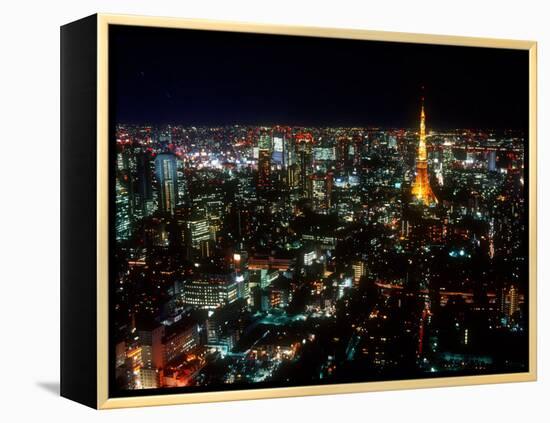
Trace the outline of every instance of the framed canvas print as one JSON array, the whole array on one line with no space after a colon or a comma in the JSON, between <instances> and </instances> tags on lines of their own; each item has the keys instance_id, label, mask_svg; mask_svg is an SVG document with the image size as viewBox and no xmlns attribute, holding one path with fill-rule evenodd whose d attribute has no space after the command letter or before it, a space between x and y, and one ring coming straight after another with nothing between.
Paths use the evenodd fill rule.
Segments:
<instances>
[{"instance_id":1,"label":"framed canvas print","mask_svg":"<svg viewBox=\"0 0 550 423\"><path fill-rule=\"evenodd\" d=\"M92 407L105 408L536 380L536 42L301 27L272 26L162 18L94 15L61 27L61 395Z\"/></svg>"}]
</instances>

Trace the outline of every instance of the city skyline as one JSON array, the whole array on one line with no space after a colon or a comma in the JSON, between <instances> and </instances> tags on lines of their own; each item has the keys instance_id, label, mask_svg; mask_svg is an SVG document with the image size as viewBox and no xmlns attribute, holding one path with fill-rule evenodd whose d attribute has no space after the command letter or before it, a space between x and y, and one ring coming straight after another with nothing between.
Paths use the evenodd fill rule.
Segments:
<instances>
[{"instance_id":1,"label":"city skyline","mask_svg":"<svg viewBox=\"0 0 550 423\"><path fill-rule=\"evenodd\" d=\"M361 382L526 372L528 368L528 231L526 100L523 88L523 57L514 62L517 52L497 50L180 30L113 28L111 115L110 230L110 396ZM307 53L326 66L317 73L296 70L293 54ZM476 121L480 126L443 129L450 122ZM442 76L435 64L451 66L458 59L466 62ZM378 123L345 124L367 115ZM187 116L179 125L163 122L183 113ZM487 79L505 63L509 66L489 84ZM507 123L508 129L486 130L493 122ZM378 70L364 71L365 55ZM357 58L356 69L346 71L349 57ZM500 86L513 76L514 84L502 92ZM382 81L399 80L389 91ZM279 125L257 124L261 120L278 120ZM139 53L126 43L130 40L141 48ZM393 72L387 80L381 77L391 67ZM288 55L271 54L282 48ZM368 84L356 85L366 75ZM177 54L187 50L185 61ZM310 124L293 124L302 118ZM394 69L397 61L408 65Z\"/></svg>"},{"instance_id":2,"label":"city skyline","mask_svg":"<svg viewBox=\"0 0 550 423\"><path fill-rule=\"evenodd\" d=\"M521 223L500 234L509 215L502 209L491 210L490 203L512 189L512 211L523 203L521 162L524 150L523 137L506 138L480 132L431 133L428 150L424 107L421 102L418 131L327 128L253 127L206 128L117 126L117 165L115 223L117 289L115 294L117 334L112 357L116 360L114 392L165 389L189 392L240 387L352 382L521 371L524 367L527 292ZM453 199L452 191L468 183L469 175L485 175L481 186L491 187L486 197L472 190L472 198ZM331 336L338 340L334 356L308 350L331 347ZM308 380L311 370L303 370L304 360L317 364L320 375ZM404 265L400 271L383 268L389 258ZM505 345L516 345L514 351L498 352ZM496 344L491 347L481 339L482 333ZM517 251L517 258L504 257L511 251ZM488 326L474 322L485 317ZM398 327L380 325L388 320ZM390 352L396 347L403 356Z\"/></svg>"}]
</instances>

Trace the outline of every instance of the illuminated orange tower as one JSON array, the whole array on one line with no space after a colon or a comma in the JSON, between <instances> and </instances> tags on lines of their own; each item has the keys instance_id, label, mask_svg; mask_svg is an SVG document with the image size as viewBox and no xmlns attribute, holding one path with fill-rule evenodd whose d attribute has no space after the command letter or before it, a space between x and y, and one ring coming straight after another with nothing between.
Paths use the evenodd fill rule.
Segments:
<instances>
[{"instance_id":1,"label":"illuminated orange tower","mask_svg":"<svg viewBox=\"0 0 550 423\"><path fill-rule=\"evenodd\" d=\"M425 116L424 107L424 100L422 97L422 102L420 120L420 130L419 143L416 164L416 177L412 187L412 194L417 200L425 205L429 205L437 202L437 198L435 196L429 183L426 144Z\"/></svg>"}]
</instances>

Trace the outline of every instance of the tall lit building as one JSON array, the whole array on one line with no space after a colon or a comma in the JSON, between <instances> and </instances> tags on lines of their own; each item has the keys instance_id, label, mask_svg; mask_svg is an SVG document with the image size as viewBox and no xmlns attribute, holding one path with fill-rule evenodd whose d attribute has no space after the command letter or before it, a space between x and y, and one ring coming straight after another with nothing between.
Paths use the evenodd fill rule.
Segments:
<instances>
[{"instance_id":1,"label":"tall lit building","mask_svg":"<svg viewBox=\"0 0 550 423\"><path fill-rule=\"evenodd\" d=\"M165 361L163 339L165 332L165 327L162 325L150 324L141 325L137 329L138 342L142 350L142 356L143 366L150 369L159 369L164 367Z\"/></svg>"},{"instance_id":2,"label":"tall lit building","mask_svg":"<svg viewBox=\"0 0 550 423\"><path fill-rule=\"evenodd\" d=\"M487 159L488 171L493 172L497 170L496 167L496 151L494 150L490 150L487 155Z\"/></svg>"},{"instance_id":3,"label":"tall lit building","mask_svg":"<svg viewBox=\"0 0 550 423\"><path fill-rule=\"evenodd\" d=\"M142 216L148 216L152 214L154 210L154 206L152 184L152 176L149 153L143 152L137 153L136 162L137 183L136 196L136 207Z\"/></svg>"},{"instance_id":4,"label":"tall lit building","mask_svg":"<svg viewBox=\"0 0 550 423\"><path fill-rule=\"evenodd\" d=\"M311 198L310 181L310 176L313 172L313 167L312 163L313 155L313 137L308 133L303 134L298 134L295 139L298 161L300 178L299 181L299 185L302 197Z\"/></svg>"},{"instance_id":5,"label":"tall lit building","mask_svg":"<svg viewBox=\"0 0 550 423\"><path fill-rule=\"evenodd\" d=\"M132 170L134 163L133 157L125 150L117 153L117 171L115 188L116 196L115 208L116 212L115 227L115 235L117 240L126 240L130 238L132 231L132 226L135 220L135 202L136 198L134 190L134 180L132 176Z\"/></svg>"},{"instance_id":6,"label":"tall lit building","mask_svg":"<svg viewBox=\"0 0 550 423\"><path fill-rule=\"evenodd\" d=\"M272 137L272 158L272 162L285 168L288 166L288 149L286 143L285 136L283 132L274 130Z\"/></svg>"},{"instance_id":7,"label":"tall lit building","mask_svg":"<svg viewBox=\"0 0 550 423\"><path fill-rule=\"evenodd\" d=\"M116 212L115 227L115 236L117 241L127 240L131 234L130 202L130 196L127 188L121 183L120 178L117 177L115 187L116 196L115 207Z\"/></svg>"},{"instance_id":8,"label":"tall lit building","mask_svg":"<svg viewBox=\"0 0 550 423\"><path fill-rule=\"evenodd\" d=\"M343 170L354 164L358 165L361 160L361 149L363 144L361 138L357 135L352 138L348 136L341 137L336 140L336 165L339 170Z\"/></svg>"},{"instance_id":9,"label":"tall lit building","mask_svg":"<svg viewBox=\"0 0 550 423\"><path fill-rule=\"evenodd\" d=\"M367 274L367 270L365 262L362 260L357 260L353 262L352 261L353 281L354 285L358 285L362 277L366 275Z\"/></svg>"},{"instance_id":10,"label":"tall lit building","mask_svg":"<svg viewBox=\"0 0 550 423\"><path fill-rule=\"evenodd\" d=\"M342 137L337 140L336 147L336 158L337 164L339 169L343 169L345 165L347 159L349 147L349 141L347 137Z\"/></svg>"},{"instance_id":11,"label":"tall lit building","mask_svg":"<svg viewBox=\"0 0 550 423\"><path fill-rule=\"evenodd\" d=\"M326 174L317 174L311 175L310 180L311 185L309 191L311 193L311 197L313 201L313 206L316 211L322 212L326 211L332 207L333 172L329 172Z\"/></svg>"},{"instance_id":12,"label":"tall lit building","mask_svg":"<svg viewBox=\"0 0 550 423\"><path fill-rule=\"evenodd\" d=\"M519 294L517 288L511 286L505 293L504 300L502 308L505 315L511 318L519 309Z\"/></svg>"},{"instance_id":13,"label":"tall lit building","mask_svg":"<svg viewBox=\"0 0 550 423\"><path fill-rule=\"evenodd\" d=\"M166 331L166 335L164 339L165 345L165 358L166 364L177 359L186 353L196 348L200 343L200 329L197 323L193 321L183 319L173 325L168 327Z\"/></svg>"},{"instance_id":14,"label":"tall lit building","mask_svg":"<svg viewBox=\"0 0 550 423\"><path fill-rule=\"evenodd\" d=\"M361 164L363 147L363 136L362 132L360 133L355 133L352 138L353 158L353 164L354 166L358 166Z\"/></svg>"},{"instance_id":15,"label":"tall lit building","mask_svg":"<svg viewBox=\"0 0 550 423\"><path fill-rule=\"evenodd\" d=\"M258 188L261 190L269 190L271 183L271 139L269 135L265 132L260 134L258 145Z\"/></svg>"},{"instance_id":16,"label":"tall lit building","mask_svg":"<svg viewBox=\"0 0 550 423\"><path fill-rule=\"evenodd\" d=\"M177 201L177 195L178 191L177 182L177 168L176 157L170 153L162 153L157 156L155 162L156 177L159 187L159 209L163 212L173 214Z\"/></svg>"},{"instance_id":17,"label":"tall lit building","mask_svg":"<svg viewBox=\"0 0 550 423\"><path fill-rule=\"evenodd\" d=\"M412 194L417 200L425 205L429 205L438 202L429 183L427 158L426 143L425 114L423 100L422 98L422 103L420 119L420 133L416 164L416 177L412 187Z\"/></svg>"},{"instance_id":18,"label":"tall lit building","mask_svg":"<svg viewBox=\"0 0 550 423\"><path fill-rule=\"evenodd\" d=\"M211 240L213 238L210 225L207 218L194 218L184 222L184 228L185 239L188 245L194 248L199 248L202 242Z\"/></svg>"}]
</instances>

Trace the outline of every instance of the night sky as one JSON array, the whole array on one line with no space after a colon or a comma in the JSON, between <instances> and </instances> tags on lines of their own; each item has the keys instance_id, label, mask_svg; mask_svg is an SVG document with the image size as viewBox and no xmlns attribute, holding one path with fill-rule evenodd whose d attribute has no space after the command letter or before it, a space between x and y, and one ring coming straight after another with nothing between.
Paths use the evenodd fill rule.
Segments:
<instances>
[{"instance_id":1,"label":"night sky","mask_svg":"<svg viewBox=\"0 0 550 423\"><path fill-rule=\"evenodd\" d=\"M116 26L110 30L110 77L112 118L116 123L206 125L244 124L259 125L283 125L414 127L418 126L419 104L423 85L426 100L427 126L437 129L466 128L527 129L528 115L528 52L524 51L298 37L189 30L181 30Z\"/></svg>"}]
</instances>

